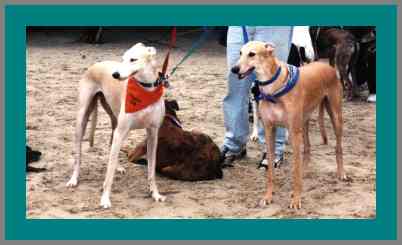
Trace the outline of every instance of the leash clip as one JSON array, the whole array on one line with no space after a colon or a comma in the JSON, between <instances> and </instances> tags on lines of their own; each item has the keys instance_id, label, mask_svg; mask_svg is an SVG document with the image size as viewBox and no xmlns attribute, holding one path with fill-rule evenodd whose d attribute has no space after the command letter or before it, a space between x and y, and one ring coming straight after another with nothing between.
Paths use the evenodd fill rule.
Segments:
<instances>
[{"instance_id":1,"label":"leash clip","mask_svg":"<svg viewBox=\"0 0 402 245\"><path fill-rule=\"evenodd\" d=\"M168 77L170 76L166 75L165 75L161 72L159 72L159 78L158 76L159 83L163 85L165 88L169 88L170 86L170 82L169 84Z\"/></svg>"}]
</instances>

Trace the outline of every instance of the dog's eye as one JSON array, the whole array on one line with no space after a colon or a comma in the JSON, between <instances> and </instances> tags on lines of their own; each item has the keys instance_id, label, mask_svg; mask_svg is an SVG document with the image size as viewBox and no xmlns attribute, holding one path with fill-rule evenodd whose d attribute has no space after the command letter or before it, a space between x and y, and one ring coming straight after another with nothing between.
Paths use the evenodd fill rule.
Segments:
<instances>
[{"instance_id":1,"label":"dog's eye","mask_svg":"<svg viewBox=\"0 0 402 245\"><path fill-rule=\"evenodd\" d=\"M138 60L133 58L132 58L131 57L130 62L134 62Z\"/></svg>"},{"instance_id":2,"label":"dog's eye","mask_svg":"<svg viewBox=\"0 0 402 245\"><path fill-rule=\"evenodd\" d=\"M241 57L242 53L240 50L240 55Z\"/></svg>"},{"instance_id":3,"label":"dog's eye","mask_svg":"<svg viewBox=\"0 0 402 245\"><path fill-rule=\"evenodd\" d=\"M250 57L256 56L255 55L255 53L253 52L251 52L247 55Z\"/></svg>"}]
</instances>

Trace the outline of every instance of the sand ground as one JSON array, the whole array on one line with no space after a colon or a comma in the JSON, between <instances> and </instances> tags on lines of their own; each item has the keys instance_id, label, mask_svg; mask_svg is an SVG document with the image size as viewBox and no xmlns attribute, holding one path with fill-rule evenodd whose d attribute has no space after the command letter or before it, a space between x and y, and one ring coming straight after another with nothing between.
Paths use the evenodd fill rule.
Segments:
<instances>
[{"instance_id":1,"label":"sand ground","mask_svg":"<svg viewBox=\"0 0 402 245\"><path fill-rule=\"evenodd\" d=\"M303 209L296 211L288 209L291 191L291 148L287 147L286 162L282 168L275 170L275 184L274 203L264 209L256 206L265 189L265 171L255 169L261 154L257 143L248 143L248 157L237 163L234 168L224 169L224 178L220 180L200 182L182 182L156 176L160 191L168 197L166 203L154 203L147 193L146 168L129 163L125 154L120 153L120 161L127 171L125 175L116 174L111 197L113 208L106 210L101 209L99 204L109 151L110 122L105 112L100 110L94 147L90 149L87 140L83 144L83 150L80 185L72 190L65 187L72 170L72 155L78 89L78 82L87 67L96 62L106 60L120 60L123 52L138 41L153 45L159 50L159 59L162 60L166 50L165 41L153 32L131 33L110 33L106 35L107 44L93 45L76 42L76 33L32 33L27 42L27 143L44 154L42 159L33 165L48 168L48 172L27 174L27 218L34 218L238 218L376 218L376 105L363 102L348 102L344 104L344 160L346 171L353 181L343 182L336 180L335 141L328 117L325 122L329 136L329 145L322 145L314 114L310 132L312 147L312 157L310 165L305 171L303 199ZM182 65L171 79L172 88L167 93L167 97L177 99L181 109L178 113L186 129L196 128L211 136L218 145L222 143L224 134L222 106L222 100L226 92L226 69L225 49L212 39ZM176 64L199 34L178 36L178 46L173 53L171 64ZM133 146L144 138L144 129L131 132L125 147Z\"/></svg>"}]
</instances>

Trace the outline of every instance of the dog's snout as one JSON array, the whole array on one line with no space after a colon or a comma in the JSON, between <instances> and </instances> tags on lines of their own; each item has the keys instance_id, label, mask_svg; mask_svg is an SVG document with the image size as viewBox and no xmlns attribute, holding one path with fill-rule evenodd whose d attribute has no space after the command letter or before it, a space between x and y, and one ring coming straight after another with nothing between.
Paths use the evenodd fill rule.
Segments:
<instances>
[{"instance_id":1,"label":"dog's snout","mask_svg":"<svg viewBox=\"0 0 402 245\"><path fill-rule=\"evenodd\" d=\"M112 75L113 78L118 79L120 78L120 73L118 72L114 72Z\"/></svg>"},{"instance_id":2,"label":"dog's snout","mask_svg":"<svg viewBox=\"0 0 402 245\"><path fill-rule=\"evenodd\" d=\"M231 72L235 74L238 74L240 70L240 67L238 66L234 66L233 68L232 66Z\"/></svg>"}]
</instances>

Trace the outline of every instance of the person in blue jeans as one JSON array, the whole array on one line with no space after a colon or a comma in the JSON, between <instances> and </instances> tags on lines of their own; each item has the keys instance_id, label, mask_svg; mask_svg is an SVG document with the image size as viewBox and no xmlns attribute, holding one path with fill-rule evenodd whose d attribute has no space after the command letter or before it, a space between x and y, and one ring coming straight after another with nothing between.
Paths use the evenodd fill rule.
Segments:
<instances>
[{"instance_id":1,"label":"person in blue jeans","mask_svg":"<svg viewBox=\"0 0 402 245\"><path fill-rule=\"evenodd\" d=\"M227 57L228 79L228 91L226 96L223 101L225 136L223 144L221 148L221 156L224 165L232 165L235 160L243 158L247 153L246 148L246 144L249 138L248 106L250 89L255 79L255 75L239 80L237 75L230 72L230 70L236 63L240 56L240 50L244 43L244 38L242 26L229 26L227 36ZM289 26L246 26L245 28L249 41L259 41L270 42L275 45L275 53L278 58L283 61L287 60L290 48L293 28ZM282 162L287 134L286 128L276 127L275 152L275 156L274 165L278 165ZM266 151L264 131L263 127L259 124L259 143L262 145L264 154L260 164L267 164L265 159Z\"/></svg>"}]
</instances>

